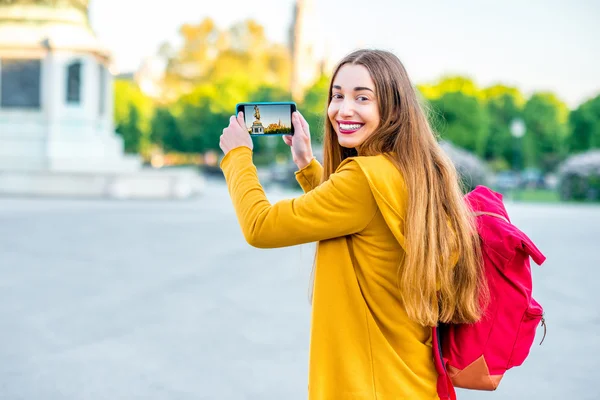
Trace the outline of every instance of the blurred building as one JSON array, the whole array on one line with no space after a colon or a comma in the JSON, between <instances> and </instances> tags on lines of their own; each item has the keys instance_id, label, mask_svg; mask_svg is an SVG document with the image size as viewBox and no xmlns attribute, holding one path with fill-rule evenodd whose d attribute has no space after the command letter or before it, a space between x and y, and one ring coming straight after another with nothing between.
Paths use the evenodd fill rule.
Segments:
<instances>
[{"instance_id":1,"label":"blurred building","mask_svg":"<svg viewBox=\"0 0 600 400\"><path fill-rule=\"evenodd\" d=\"M193 193L188 177L183 184L174 176L151 176L142 171L139 156L124 154L122 138L115 133L113 123L113 77L110 71L110 53L98 40L90 26L88 16L88 0L0 0L0 173L0 193L41 194L57 194L124 197L153 196L165 197Z\"/></svg>"},{"instance_id":2,"label":"blurred building","mask_svg":"<svg viewBox=\"0 0 600 400\"><path fill-rule=\"evenodd\" d=\"M320 72L320 64L316 59L314 51L314 38L311 34L310 25L314 16L314 0L297 0L295 4L292 21L289 33L289 45L292 58L291 91L292 97L295 101L299 101L303 97L305 89L317 78Z\"/></svg>"},{"instance_id":3,"label":"blurred building","mask_svg":"<svg viewBox=\"0 0 600 400\"><path fill-rule=\"evenodd\" d=\"M330 42L325 38L321 37L317 37L317 32L315 28L315 5L314 0L296 0L289 31L289 48L292 59L292 65L291 84L290 91L294 100L299 102L303 97L306 90L322 75L331 75L337 61L332 59ZM323 46L320 52L316 46L322 42Z\"/></svg>"},{"instance_id":4,"label":"blurred building","mask_svg":"<svg viewBox=\"0 0 600 400\"><path fill-rule=\"evenodd\" d=\"M116 80L122 80L135 82L143 93L148 96L157 99L163 96L163 89L161 83L164 77L165 67L166 61L158 56L150 56L143 59L138 69L134 72L128 72L117 74L115 77Z\"/></svg>"}]
</instances>

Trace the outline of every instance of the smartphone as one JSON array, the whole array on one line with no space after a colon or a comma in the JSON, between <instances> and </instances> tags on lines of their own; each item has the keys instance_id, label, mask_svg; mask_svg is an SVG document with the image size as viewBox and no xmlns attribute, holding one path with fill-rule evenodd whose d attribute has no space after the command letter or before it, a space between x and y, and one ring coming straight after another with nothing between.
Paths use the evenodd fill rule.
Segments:
<instances>
[{"instance_id":1,"label":"smartphone","mask_svg":"<svg viewBox=\"0 0 600 400\"><path fill-rule=\"evenodd\" d=\"M294 135L294 128L292 122L292 113L296 111L296 104L293 102L255 102L253 103L240 103L236 105L236 114L243 111L246 128L251 136L278 135Z\"/></svg>"}]
</instances>

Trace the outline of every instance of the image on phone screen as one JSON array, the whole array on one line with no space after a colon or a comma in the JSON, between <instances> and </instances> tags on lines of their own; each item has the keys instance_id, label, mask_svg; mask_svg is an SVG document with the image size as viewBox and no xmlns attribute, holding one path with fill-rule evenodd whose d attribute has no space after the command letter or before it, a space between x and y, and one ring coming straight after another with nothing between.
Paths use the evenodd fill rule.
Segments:
<instances>
[{"instance_id":1,"label":"image on phone screen","mask_svg":"<svg viewBox=\"0 0 600 400\"><path fill-rule=\"evenodd\" d=\"M291 119L291 115L293 111L291 104L245 104L241 107L244 114L245 124L250 135L289 135L293 134L293 129Z\"/></svg>"}]
</instances>

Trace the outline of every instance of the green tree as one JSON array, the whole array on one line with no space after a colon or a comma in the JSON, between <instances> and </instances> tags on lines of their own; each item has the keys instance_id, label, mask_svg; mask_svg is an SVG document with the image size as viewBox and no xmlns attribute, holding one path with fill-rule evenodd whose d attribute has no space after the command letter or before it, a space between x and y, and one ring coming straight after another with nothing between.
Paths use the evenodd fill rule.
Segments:
<instances>
[{"instance_id":1,"label":"green tree","mask_svg":"<svg viewBox=\"0 0 600 400\"><path fill-rule=\"evenodd\" d=\"M259 102L288 101L291 97L289 90L278 86L270 85L261 85L249 95L252 102Z\"/></svg>"},{"instance_id":2,"label":"green tree","mask_svg":"<svg viewBox=\"0 0 600 400\"><path fill-rule=\"evenodd\" d=\"M510 96L515 104L518 108L522 108L525 104L526 100L524 96L517 87L511 87L500 84L497 84L483 89L481 93L484 99L488 101L492 99L501 97L506 95Z\"/></svg>"},{"instance_id":3,"label":"green tree","mask_svg":"<svg viewBox=\"0 0 600 400\"><path fill-rule=\"evenodd\" d=\"M483 157L485 151L488 137L488 117L486 108L477 98L460 92L451 92L443 95L438 100L432 100L433 116L432 124L435 130L440 134L442 138L449 141L455 145L461 147L478 155Z\"/></svg>"},{"instance_id":4,"label":"green tree","mask_svg":"<svg viewBox=\"0 0 600 400\"><path fill-rule=\"evenodd\" d=\"M230 116L235 114L235 104L231 106L225 107L222 103L223 99L219 99L218 88L204 85L197 88L191 93L180 98L174 107L174 113L178 122L178 127L181 134L181 140L187 152L197 152L202 153L209 150L219 150L219 139L223 129L228 125Z\"/></svg>"},{"instance_id":5,"label":"green tree","mask_svg":"<svg viewBox=\"0 0 600 400\"><path fill-rule=\"evenodd\" d=\"M514 162L517 156L515 146L515 138L513 138L510 129L511 123L516 119L522 117L522 107L524 103L524 98L518 89L500 85L496 85L484 90L484 95L486 99L486 105L489 118L489 135L484 156L485 159L491 161L494 166L506 166L511 165L515 168Z\"/></svg>"},{"instance_id":6,"label":"green tree","mask_svg":"<svg viewBox=\"0 0 600 400\"><path fill-rule=\"evenodd\" d=\"M523 154L526 167L538 167L545 171L552 171L566 155L567 120L569 112L567 106L552 93L537 93L532 95L525 105L523 112L523 117L527 128L523 141Z\"/></svg>"},{"instance_id":7,"label":"green tree","mask_svg":"<svg viewBox=\"0 0 600 400\"><path fill-rule=\"evenodd\" d=\"M185 24L180 27L179 32L183 46L177 49L173 46L166 43L161 46L160 53L166 60L166 66L164 80L165 95L170 98L190 90L200 81L206 78L209 72L216 53L223 47L222 39L218 28L212 19L206 18L198 24Z\"/></svg>"},{"instance_id":8,"label":"green tree","mask_svg":"<svg viewBox=\"0 0 600 400\"><path fill-rule=\"evenodd\" d=\"M289 88L291 69L290 54L285 46L270 42L266 36L263 26L252 20L247 20L236 23L226 29L221 29L209 17L197 24L185 24L180 28L181 46L176 47L167 43L161 46L160 55L167 61L163 86L167 103L171 103L172 116L176 119L178 131L169 142L173 147L195 152L219 149L219 137L229 122L229 117L235 114L235 105L240 102L263 101L281 101L290 99ZM255 151L259 153L272 146L265 146L266 140L255 139ZM289 152L281 140L276 149ZM164 113L159 115L159 121L166 117Z\"/></svg>"},{"instance_id":9,"label":"green tree","mask_svg":"<svg viewBox=\"0 0 600 400\"><path fill-rule=\"evenodd\" d=\"M435 83L433 84L425 84L417 85L417 88L426 99L431 100L435 100L440 99L444 94L459 92L478 99L482 99L484 95L480 88L475 84L473 80L468 77L462 76L445 76Z\"/></svg>"},{"instance_id":10,"label":"green tree","mask_svg":"<svg viewBox=\"0 0 600 400\"><path fill-rule=\"evenodd\" d=\"M140 144L142 140L142 133L140 130L139 115L139 111L134 105L130 103L128 112L127 119L116 125L116 131L123 137L124 145L124 149L126 153L139 153L140 149Z\"/></svg>"},{"instance_id":11,"label":"green tree","mask_svg":"<svg viewBox=\"0 0 600 400\"><path fill-rule=\"evenodd\" d=\"M270 85L261 85L252 92L246 81L238 81L235 77L212 84L205 84L198 86L190 93L181 97L176 104L174 108L182 141L187 151L202 152L209 150L219 150L219 138L223 129L229 124L229 117L235 114L235 105L240 102L257 101L281 101L289 99L289 93L284 89ZM255 152L260 153L268 149L263 140L255 140ZM286 147L281 147L280 151L290 151Z\"/></svg>"},{"instance_id":12,"label":"green tree","mask_svg":"<svg viewBox=\"0 0 600 400\"><path fill-rule=\"evenodd\" d=\"M289 88L291 62L288 50L282 45L269 42L262 26L253 20L239 22L224 30L217 27L213 20L207 18L197 25L186 24L181 27L182 46L178 49L165 43L161 48L160 54L168 60L164 80L164 85L168 98L177 98L180 94L191 92L197 85L217 83L229 85L232 81L242 85L249 91L253 91L262 85L270 85L285 88ZM234 104L245 99L233 99Z\"/></svg>"},{"instance_id":13,"label":"green tree","mask_svg":"<svg viewBox=\"0 0 600 400\"><path fill-rule=\"evenodd\" d=\"M183 139L175 118L169 109L161 107L162 108L157 108L151 123L151 138L152 142L158 144L167 152L172 151L183 152L187 150L185 141Z\"/></svg>"},{"instance_id":14,"label":"green tree","mask_svg":"<svg viewBox=\"0 0 600 400\"><path fill-rule=\"evenodd\" d=\"M150 124L153 112L153 104L152 100L145 96L139 88L134 82L123 80L116 80L114 86L114 118L117 133L123 136L125 144L125 151L131 153L148 152L151 144L150 135Z\"/></svg>"},{"instance_id":15,"label":"green tree","mask_svg":"<svg viewBox=\"0 0 600 400\"><path fill-rule=\"evenodd\" d=\"M309 87L305 93L303 100L298 106L300 111L307 121L310 127L311 133L311 139L313 143L318 143L322 142L324 130L324 126L329 94L328 94L330 78L326 75L321 75L311 87Z\"/></svg>"},{"instance_id":16,"label":"green tree","mask_svg":"<svg viewBox=\"0 0 600 400\"><path fill-rule=\"evenodd\" d=\"M568 139L568 148L570 152L579 152L594 148L600 148L600 94L594 98L587 101L582 104L569 115L569 121L570 135Z\"/></svg>"}]
</instances>

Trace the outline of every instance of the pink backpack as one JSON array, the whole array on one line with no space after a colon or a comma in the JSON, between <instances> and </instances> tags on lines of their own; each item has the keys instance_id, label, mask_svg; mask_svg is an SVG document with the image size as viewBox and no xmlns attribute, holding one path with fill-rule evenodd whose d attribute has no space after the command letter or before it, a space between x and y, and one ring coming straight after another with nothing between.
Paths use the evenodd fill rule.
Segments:
<instances>
[{"instance_id":1,"label":"pink backpack","mask_svg":"<svg viewBox=\"0 0 600 400\"><path fill-rule=\"evenodd\" d=\"M538 324L543 323L545 336L545 325L542 306L532 298L532 280L529 257L539 266L545 261L545 257L525 234L511 224L502 201L502 195L481 185L465 196L465 200L477 216L478 230L481 239L484 267L490 293L490 301L481 320L474 324L457 324L441 325L433 329L433 349L435 365L439 375L437 385L439 399L456 399L453 387L482 390L496 390L506 370L522 364L528 355L534 341Z\"/></svg>"}]
</instances>

